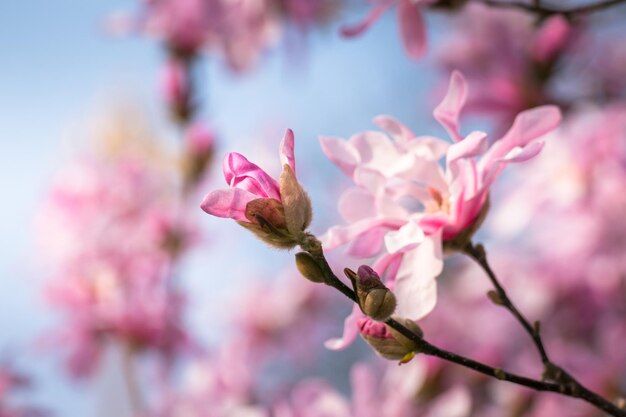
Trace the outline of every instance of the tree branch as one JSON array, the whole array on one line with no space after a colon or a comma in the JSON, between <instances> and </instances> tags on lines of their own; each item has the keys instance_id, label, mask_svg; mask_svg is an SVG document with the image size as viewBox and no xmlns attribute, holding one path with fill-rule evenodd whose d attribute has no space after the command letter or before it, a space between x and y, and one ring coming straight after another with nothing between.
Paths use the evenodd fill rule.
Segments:
<instances>
[{"instance_id":1,"label":"tree branch","mask_svg":"<svg viewBox=\"0 0 626 417\"><path fill-rule=\"evenodd\" d=\"M528 3L521 1L508 1L508 2L493 0L473 0L491 7L515 9L523 10L527 12L539 14L541 16L545 17L558 14L568 17L572 17L576 15L586 14L596 12L622 3L626 3L626 0L606 0L584 5L571 7L566 9L556 8L544 5L543 5L538 1L533 1L532 3Z\"/></svg>"},{"instance_id":2,"label":"tree branch","mask_svg":"<svg viewBox=\"0 0 626 417\"><path fill-rule=\"evenodd\" d=\"M555 381L560 393L573 397L582 399L615 416L626 416L626 411L618 407L585 387L573 377L550 359L544 345L540 332L539 321L532 326L529 321L514 304L498 280L496 275L487 260L486 253L482 245L469 242L464 249L464 253L478 263L487 275L495 290L495 297L491 298L495 303L509 310L531 338L538 352L544 367L543 380Z\"/></svg>"},{"instance_id":3,"label":"tree branch","mask_svg":"<svg viewBox=\"0 0 626 417\"><path fill-rule=\"evenodd\" d=\"M451 362L485 375L539 391L551 392L574 398L579 398L616 417L626 417L626 412L597 394L587 389L558 367L555 369L562 372L561 376L553 382L538 380L519 375L502 370L440 348L427 342L423 337L414 333L391 317L384 323L416 343L418 352L430 356L434 356L446 361ZM323 275L324 283L338 290L355 303L356 297L353 290L343 283L334 273L330 267L324 255L322 245L316 237L307 233L300 243L301 248L310 254L317 263ZM533 329L525 318L518 311L519 317ZM495 275L491 272L496 283ZM550 363L546 354L545 359ZM543 345L541 344L544 353Z\"/></svg>"}]
</instances>

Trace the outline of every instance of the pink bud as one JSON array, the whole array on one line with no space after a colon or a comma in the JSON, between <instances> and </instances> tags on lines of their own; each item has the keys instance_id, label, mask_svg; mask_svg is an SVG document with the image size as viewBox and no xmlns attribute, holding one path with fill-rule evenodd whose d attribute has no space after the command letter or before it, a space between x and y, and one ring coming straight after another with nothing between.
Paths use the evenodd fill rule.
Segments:
<instances>
[{"instance_id":1,"label":"pink bud","mask_svg":"<svg viewBox=\"0 0 626 417\"><path fill-rule=\"evenodd\" d=\"M214 131L203 123L197 122L189 127L185 133L185 146L189 154L198 157L212 154L214 149L216 137Z\"/></svg>"}]
</instances>

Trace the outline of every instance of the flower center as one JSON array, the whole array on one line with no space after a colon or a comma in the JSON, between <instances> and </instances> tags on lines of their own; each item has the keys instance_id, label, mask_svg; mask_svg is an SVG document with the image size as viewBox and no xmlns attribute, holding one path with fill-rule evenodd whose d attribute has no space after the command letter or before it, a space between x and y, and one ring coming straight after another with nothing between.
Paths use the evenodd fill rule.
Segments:
<instances>
[{"instance_id":1,"label":"flower center","mask_svg":"<svg viewBox=\"0 0 626 417\"><path fill-rule=\"evenodd\" d=\"M443 212L450 215L450 204L448 198L443 196L440 191L432 187L428 187L427 190L432 198L433 199L425 204L425 213L434 213Z\"/></svg>"}]
</instances>

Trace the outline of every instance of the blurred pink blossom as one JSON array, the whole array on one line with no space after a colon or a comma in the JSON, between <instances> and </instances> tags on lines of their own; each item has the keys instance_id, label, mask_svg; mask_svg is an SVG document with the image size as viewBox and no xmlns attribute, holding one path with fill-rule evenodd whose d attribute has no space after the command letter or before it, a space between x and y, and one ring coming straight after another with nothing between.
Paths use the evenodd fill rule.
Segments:
<instances>
[{"instance_id":1,"label":"blurred pink blossom","mask_svg":"<svg viewBox=\"0 0 626 417\"><path fill-rule=\"evenodd\" d=\"M341 31L344 37L352 37L360 35L379 19L387 10L393 6L397 6L397 17L401 36L404 47L410 58L417 59L422 57L426 51L426 30L421 11L421 8L430 4L433 0L376 0L369 13L362 21L355 25L349 26L344 26Z\"/></svg>"},{"instance_id":2,"label":"blurred pink blossom","mask_svg":"<svg viewBox=\"0 0 626 417\"><path fill-rule=\"evenodd\" d=\"M31 388L31 380L23 374L17 371L14 366L4 359L0 366L0 417L45 417L51 415L43 409L29 405L24 405L24 400L19 405L19 401L15 401L15 395L18 391L22 391Z\"/></svg>"},{"instance_id":3,"label":"blurred pink blossom","mask_svg":"<svg viewBox=\"0 0 626 417\"><path fill-rule=\"evenodd\" d=\"M460 70L466 76L473 87L472 94L468 96L466 111L498 119L503 131L517 113L532 107L549 102L551 95L548 85L556 60L572 43L577 32L560 14L550 17L537 26L531 16L517 11L496 9L476 3L469 3L451 27L455 28L450 33L439 50L438 59L444 69L449 71Z\"/></svg>"},{"instance_id":4,"label":"blurred pink blossom","mask_svg":"<svg viewBox=\"0 0 626 417\"><path fill-rule=\"evenodd\" d=\"M311 379L301 382L294 388L290 398L279 401L274 408L274 417L409 417L417 415L429 417L462 417L469 416L472 404L466 389L459 387L455 387L442 393L430 401L420 401L419 393L425 380L425 371L424 364L418 361L414 361L401 367L394 365L383 368L360 363L353 366L351 373L352 397L347 399L323 380Z\"/></svg>"},{"instance_id":5,"label":"blurred pink blossom","mask_svg":"<svg viewBox=\"0 0 626 417\"><path fill-rule=\"evenodd\" d=\"M327 0L143 0L140 12L133 16L120 13L109 19L109 29L114 32L123 32L138 31L159 37L176 59L191 57L204 51L208 51L224 57L231 69L241 71L251 68L265 51L279 40L282 27L286 24L291 24L301 30L307 30L314 24L325 23L335 12L339 5Z\"/></svg>"},{"instance_id":6,"label":"blurred pink blossom","mask_svg":"<svg viewBox=\"0 0 626 417\"><path fill-rule=\"evenodd\" d=\"M70 372L78 376L88 375L97 366L104 342L111 340L119 341L138 351L154 350L168 360L187 343L181 317L184 298L170 283L174 260L198 240L190 216L183 216L183 209L176 204L177 183L173 172L147 156L126 151L110 155L94 153L69 165L53 184L39 219L42 246L52 261L52 278L48 284L46 294L51 304L65 315L67 322L62 329L46 337L46 341L64 352Z\"/></svg>"}]
</instances>

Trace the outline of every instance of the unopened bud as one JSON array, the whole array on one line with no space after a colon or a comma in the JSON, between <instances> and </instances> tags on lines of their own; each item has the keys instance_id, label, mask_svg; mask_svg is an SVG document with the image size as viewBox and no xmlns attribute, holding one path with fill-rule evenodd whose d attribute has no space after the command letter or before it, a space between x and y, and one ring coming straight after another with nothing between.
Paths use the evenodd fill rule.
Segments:
<instances>
[{"instance_id":1,"label":"unopened bud","mask_svg":"<svg viewBox=\"0 0 626 417\"><path fill-rule=\"evenodd\" d=\"M402 335L383 323L375 321L369 318L362 318L358 324L360 333L363 338L378 354L386 359L408 361L418 351L418 347L416 343ZM421 336L421 329L419 333Z\"/></svg>"},{"instance_id":2,"label":"unopened bud","mask_svg":"<svg viewBox=\"0 0 626 417\"><path fill-rule=\"evenodd\" d=\"M296 265L300 273L306 278L311 281L316 283L320 283L324 282L324 278L322 270L318 264L309 253L305 252L300 252L295 255L296 261Z\"/></svg>"},{"instance_id":3,"label":"unopened bud","mask_svg":"<svg viewBox=\"0 0 626 417\"><path fill-rule=\"evenodd\" d=\"M504 302L501 297L496 291L492 290L491 290L487 292L487 294L488 298L496 305L502 306L503 304L504 306Z\"/></svg>"},{"instance_id":4,"label":"unopened bud","mask_svg":"<svg viewBox=\"0 0 626 417\"><path fill-rule=\"evenodd\" d=\"M183 166L185 174L185 182L187 186L191 186L195 185L202 179L203 175L212 159L215 142L215 134L211 129L200 123L194 123L185 131L185 152L183 162Z\"/></svg>"},{"instance_id":5,"label":"unopened bud","mask_svg":"<svg viewBox=\"0 0 626 417\"><path fill-rule=\"evenodd\" d=\"M161 82L161 88L163 96L170 109L171 114L175 119L184 121L189 119L192 112L191 93L189 75L187 69L187 63L182 60L175 58L171 58L165 65L162 71Z\"/></svg>"},{"instance_id":6,"label":"unopened bud","mask_svg":"<svg viewBox=\"0 0 626 417\"><path fill-rule=\"evenodd\" d=\"M312 208L310 200L307 194L297 180L295 174L290 166L285 164L281 175L279 179L279 184L282 203L284 207L284 215L288 232L298 240L305 230L310 224L312 219Z\"/></svg>"},{"instance_id":7,"label":"unopened bud","mask_svg":"<svg viewBox=\"0 0 626 417\"><path fill-rule=\"evenodd\" d=\"M379 321L383 321L390 317L395 310L397 302L394 294L383 284L378 275L371 267L364 265L358 268L358 273L355 273L351 270L346 268L344 272L352 282L358 303L363 313L375 320Z\"/></svg>"}]
</instances>

